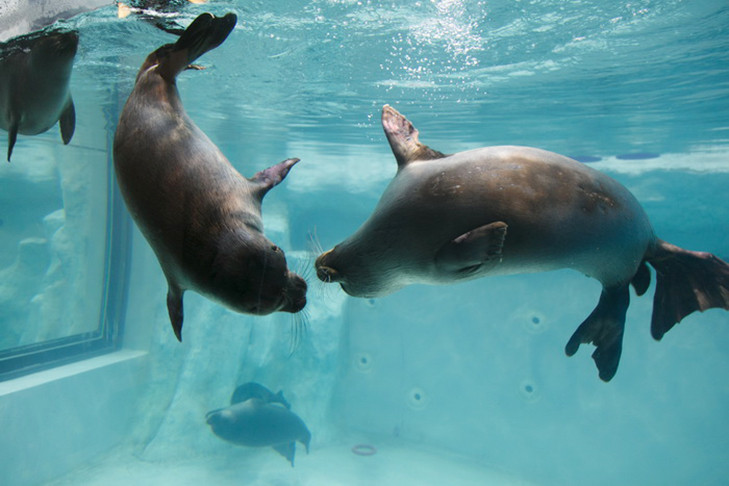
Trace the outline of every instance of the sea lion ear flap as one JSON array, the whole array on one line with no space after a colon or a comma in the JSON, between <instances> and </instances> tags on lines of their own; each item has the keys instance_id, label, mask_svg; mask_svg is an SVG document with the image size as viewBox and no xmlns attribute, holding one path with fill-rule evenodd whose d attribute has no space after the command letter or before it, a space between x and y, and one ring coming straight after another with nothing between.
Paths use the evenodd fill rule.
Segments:
<instances>
[{"instance_id":1,"label":"sea lion ear flap","mask_svg":"<svg viewBox=\"0 0 729 486\"><path fill-rule=\"evenodd\" d=\"M419 142L418 137L419 133L409 120L389 105L384 105L382 112L382 125L398 164L399 169L410 163L416 161L425 161L447 157L442 153L434 150Z\"/></svg>"},{"instance_id":2,"label":"sea lion ear flap","mask_svg":"<svg viewBox=\"0 0 729 486\"><path fill-rule=\"evenodd\" d=\"M261 201L269 190L280 183L286 177L292 166L301 160L297 158L291 158L257 173L249 180L256 186L256 191Z\"/></svg>"}]
</instances>

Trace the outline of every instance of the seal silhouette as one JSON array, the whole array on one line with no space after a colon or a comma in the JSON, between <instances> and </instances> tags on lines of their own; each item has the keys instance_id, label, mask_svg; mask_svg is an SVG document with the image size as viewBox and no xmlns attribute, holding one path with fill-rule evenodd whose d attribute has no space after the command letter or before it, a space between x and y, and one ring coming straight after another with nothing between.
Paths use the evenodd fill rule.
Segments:
<instances>
[{"instance_id":1,"label":"seal silhouette","mask_svg":"<svg viewBox=\"0 0 729 486\"><path fill-rule=\"evenodd\" d=\"M564 351L571 357L583 342L597 346L592 355L602 380L609 381L616 373L621 353L625 318L629 302L629 284L633 285L638 296L647 292L651 278L647 263L656 268L657 278L651 326L652 336L657 340L689 313L716 307L729 309L729 265L712 254L685 250L657 238L641 205L625 187L608 176L564 156L531 147L495 146L446 155L419 142L419 133L404 116L386 104L381 115L383 127L399 168L368 220L350 237L318 257L315 264L320 281L337 282L351 296L372 297L389 294L411 283L444 284L486 276L544 271L563 268L575 269L601 282L603 289L597 306L570 338Z\"/></svg>"},{"instance_id":2,"label":"seal silhouette","mask_svg":"<svg viewBox=\"0 0 729 486\"><path fill-rule=\"evenodd\" d=\"M206 415L206 421L211 427L214 434L223 439L234 444L253 447L271 447L284 457L294 466L296 440L305 446L308 455L311 435L302 418L290 411L290 405L284 400L281 390L275 395L262 385L255 383L247 383L238 387L232 395L230 407L210 411Z\"/></svg>"},{"instance_id":3,"label":"seal silhouette","mask_svg":"<svg viewBox=\"0 0 729 486\"><path fill-rule=\"evenodd\" d=\"M194 60L223 42L236 24L236 16L231 13L218 18L206 13L196 18L175 43L162 46L149 55L139 71L134 88L122 112L114 139L114 165L120 189L130 213L157 256L168 283L167 307L176 337L181 340L183 320L183 295L186 290L193 290L237 312L262 315L278 311L296 313L305 307L307 285L303 279L288 269L284 252L264 236L261 215L262 199L269 190L281 182L298 159L289 159L262 171L248 179L240 175L221 152L186 114L176 87L175 78Z\"/></svg>"},{"instance_id":4,"label":"seal silhouette","mask_svg":"<svg viewBox=\"0 0 729 486\"><path fill-rule=\"evenodd\" d=\"M61 136L64 144L68 144L72 138L75 130L75 109L69 86L74 59L77 51L79 36L77 31L62 29L52 29L19 36L5 43L0 43L0 128L8 132L8 141L7 160L10 161L12 153L18 134L27 135L36 135L46 131L59 121Z\"/></svg>"},{"instance_id":5,"label":"seal silhouette","mask_svg":"<svg viewBox=\"0 0 729 486\"><path fill-rule=\"evenodd\" d=\"M231 398L231 404L239 403L252 398L257 398L267 403L277 403L283 406L287 409L291 408L290 404L285 398L282 391L280 390L275 394L261 384L254 382L247 382L237 387L234 392Z\"/></svg>"}]
</instances>

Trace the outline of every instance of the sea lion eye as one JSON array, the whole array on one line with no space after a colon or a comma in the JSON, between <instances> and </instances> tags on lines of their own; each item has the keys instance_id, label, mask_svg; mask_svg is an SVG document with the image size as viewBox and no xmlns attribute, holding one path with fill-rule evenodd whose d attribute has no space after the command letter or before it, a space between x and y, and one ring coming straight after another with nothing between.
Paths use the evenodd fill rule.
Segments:
<instances>
[{"instance_id":1,"label":"sea lion eye","mask_svg":"<svg viewBox=\"0 0 729 486\"><path fill-rule=\"evenodd\" d=\"M280 252L280 248L278 246L274 245L271 246L272 251L276 252Z\"/></svg>"}]
</instances>

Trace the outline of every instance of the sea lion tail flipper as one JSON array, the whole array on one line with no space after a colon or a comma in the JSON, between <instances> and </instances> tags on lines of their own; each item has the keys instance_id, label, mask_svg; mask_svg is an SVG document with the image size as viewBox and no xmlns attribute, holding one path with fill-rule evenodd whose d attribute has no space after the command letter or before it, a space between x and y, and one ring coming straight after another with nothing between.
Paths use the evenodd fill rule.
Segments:
<instances>
[{"instance_id":1,"label":"sea lion tail flipper","mask_svg":"<svg viewBox=\"0 0 729 486\"><path fill-rule=\"evenodd\" d=\"M61 115L59 121L60 131L64 145L67 145L72 139L75 129L75 123L76 119L75 112L75 107L72 98L69 97L67 105Z\"/></svg>"},{"instance_id":2,"label":"sea lion tail flipper","mask_svg":"<svg viewBox=\"0 0 729 486\"><path fill-rule=\"evenodd\" d=\"M483 269L484 265L494 265L501 261L502 251L508 226L505 222L498 221L474 229L455 238L438 250L435 258L436 266L440 271L451 274L467 274Z\"/></svg>"},{"instance_id":3,"label":"sea lion tail flipper","mask_svg":"<svg viewBox=\"0 0 729 486\"><path fill-rule=\"evenodd\" d=\"M178 74L191 63L205 53L221 45L236 25L237 17L234 13L229 13L222 17L216 17L209 13L203 13L194 20L185 30L172 47L172 52L186 52L184 56L170 55L161 62L160 67L166 73L165 78L170 79Z\"/></svg>"},{"instance_id":4,"label":"sea lion tail flipper","mask_svg":"<svg viewBox=\"0 0 729 486\"><path fill-rule=\"evenodd\" d=\"M258 196L261 201L268 191L283 181L293 166L301 160L297 158L290 158L255 174L249 181L255 185Z\"/></svg>"},{"instance_id":5,"label":"sea lion tail flipper","mask_svg":"<svg viewBox=\"0 0 729 486\"><path fill-rule=\"evenodd\" d=\"M182 340L182 329L184 316L183 301L184 290L171 284L169 286L167 297L167 306L170 319L175 335L180 343Z\"/></svg>"},{"instance_id":6,"label":"sea lion tail flipper","mask_svg":"<svg viewBox=\"0 0 729 486\"><path fill-rule=\"evenodd\" d=\"M280 444L272 446L274 450L275 450L284 457L290 462L292 467L294 467L295 449L295 443L294 441L284 444Z\"/></svg>"},{"instance_id":7,"label":"sea lion tail flipper","mask_svg":"<svg viewBox=\"0 0 729 486\"><path fill-rule=\"evenodd\" d=\"M651 334L656 340L660 340L666 332L688 315L695 311L702 311L712 308L721 308L729 310L729 264L710 253L686 250L658 239L657 245L646 260L656 269L657 279L651 325Z\"/></svg>"},{"instance_id":8,"label":"sea lion tail flipper","mask_svg":"<svg viewBox=\"0 0 729 486\"><path fill-rule=\"evenodd\" d=\"M7 161L10 162L11 157L13 149L17 139L18 130L19 128L17 122L10 125L8 132L9 136L8 137L8 144Z\"/></svg>"},{"instance_id":9,"label":"sea lion tail flipper","mask_svg":"<svg viewBox=\"0 0 729 486\"><path fill-rule=\"evenodd\" d=\"M600 378L604 381L610 381L616 373L621 355L626 311L629 304L629 289L628 284L603 288L598 305L589 316L576 330L566 345L565 350L568 357L575 354L581 343L593 343L597 347L592 355L598 369Z\"/></svg>"},{"instance_id":10,"label":"sea lion tail flipper","mask_svg":"<svg viewBox=\"0 0 729 486\"><path fill-rule=\"evenodd\" d=\"M384 105L381 118L382 125L394 155L398 164L398 168L403 167L409 163L415 161L423 161L437 159L447 156L440 152L434 150L419 142L419 132L406 117L389 105Z\"/></svg>"}]
</instances>

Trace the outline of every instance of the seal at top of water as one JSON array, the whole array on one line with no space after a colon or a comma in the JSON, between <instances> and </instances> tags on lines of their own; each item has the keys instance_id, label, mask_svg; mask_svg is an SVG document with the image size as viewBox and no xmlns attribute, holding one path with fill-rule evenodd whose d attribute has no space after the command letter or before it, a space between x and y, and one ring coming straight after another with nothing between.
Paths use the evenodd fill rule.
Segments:
<instances>
[{"instance_id":1,"label":"seal at top of water","mask_svg":"<svg viewBox=\"0 0 729 486\"><path fill-rule=\"evenodd\" d=\"M299 159L289 159L262 171L248 179L239 174L216 146L185 113L175 82L177 76L198 57L223 43L236 24L236 16L230 13L218 18L206 13L197 17L174 44L167 44L150 53L138 73L135 86L122 112L114 139L114 165L119 186L132 216L157 256L168 283L167 305L174 333L180 341L183 322L183 295L186 290L193 290L237 312L262 315L278 311L296 313L305 307L307 285L303 279L288 269L284 252L264 235L261 214L262 199L269 190L281 182Z\"/></svg>"},{"instance_id":2,"label":"seal at top of water","mask_svg":"<svg viewBox=\"0 0 729 486\"><path fill-rule=\"evenodd\" d=\"M647 291L651 279L647 262L658 271L651 330L656 340L688 314L716 307L729 309L729 265L712 254L684 250L657 238L640 204L626 188L612 178L562 155L530 147L494 146L447 155L420 143L418 130L402 115L387 104L382 111L382 125L398 164L397 174L387 187L373 213L355 233L316 259L317 277L326 282L338 282L347 294L363 298L386 295L412 283L446 284L485 276L544 271L563 268L572 268L602 282L603 288L597 307L579 327L566 345L566 353L572 356L583 342L596 345L593 355L601 379L608 382L616 373L621 353L625 317L629 302L629 284L641 295Z\"/></svg>"},{"instance_id":3,"label":"seal at top of water","mask_svg":"<svg viewBox=\"0 0 729 486\"><path fill-rule=\"evenodd\" d=\"M7 160L10 161L12 153L18 134L27 135L35 135L45 132L59 121L62 142L67 145L72 138L75 130L75 109L69 87L73 64L77 50L79 38L78 31L64 29L52 29L39 31L14 38L5 43L0 43L0 128L9 132L8 141Z\"/></svg>"}]
</instances>

